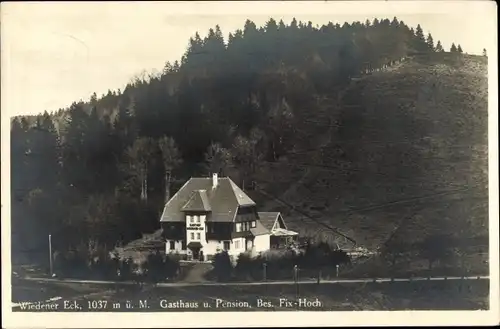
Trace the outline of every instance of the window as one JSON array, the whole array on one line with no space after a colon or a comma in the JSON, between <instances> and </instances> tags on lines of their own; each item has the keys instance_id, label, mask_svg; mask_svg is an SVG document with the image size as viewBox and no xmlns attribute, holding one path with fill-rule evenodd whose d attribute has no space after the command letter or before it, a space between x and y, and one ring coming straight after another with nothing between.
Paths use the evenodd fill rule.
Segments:
<instances>
[{"instance_id":1,"label":"window","mask_svg":"<svg viewBox=\"0 0 500 329\"><path fill-rule=\"evenodd\" d=\"M200 240L201 238L200 233L195 234L197 235L197 240Z\"/></svg>"},{"instance_id":2,"label":"window","mask_svg":"<svg viewBox=\"0 0 500 329\"><path fill-rule=\"evenodd\" d=\"M230 241L224 241L223 244L224 250L226 250L226 251L230 250Z\"/></svg>"},{"instance_id":3,"label":"window","mask_svg":"<svg viewBox=\"0 0 500 329\"><path fill-rule=\"evenodd\" d=\"M190 223L191 221L191 216L187 215L186 216L186 221Z\"/></svg>"},{"instance_id":4,"label":"window","mask_svg":"<svg viewBox=\"0 0 500 329\"><path fill-rule=\"evenodd\" d=\"M241 223L236 223L236 232L241 232L242 228L242 227Z\"/></svg>"},{"instance_id":5,"label":"window","mask_svg":"<svg viewBox=\"0 0 500 329\"><path fill-rule=\"evenodd\" d=\"M187 248L186 241L184 240L182 240L181 244L182 244L181 248L183 249L181 250L186 250Z\"/></svg>"},{"instance_id":6,"label":"window","mask_svg":"<svg viewBox=\"0 0 500 329\"><path fill-rule=\"evenodd\" d=\"M195 218L196 223L200 223L200 217L198 216L194 216Z\"/></svg>"},{"instance_id":7,"label":"window","mask_svg":"<svg viewBox=\"0 0 500 329\"><path fill-rule=\"evenodd\" d=\"M239 244L240 246L240 241L236 240L238 241L235 241L235 248L238 249L240 248Z\"/></svg>"},{"instance_id":8,"label":"window","mask_svg":"<svg viewBox=\"0 0 500 329\"><path fill-rule=\"evenodd\" d=\"M190 237L191 235L191 240L194 240L194 232L191 232Z\"/></svg>"},{"instance_id":9,"label":"window","mask_svg":"<svg viewBox=\"0 0 500 329\"><path fill-rule=\"evenodd\" d=\"M169 248L170 247L169 249L171 250L175 250L175 241L169 241L169 246L170 244Z\"/></svg>"},{"instance_id":10,"label":"window","mask_svg":"<svg viewBox=\"0 0 500 329\"><path fill-rule=\"evenodd\" d=\"M256 227L256 221L252 221L251 223L251 227L254 228Z\"/></svg>"},{"instance_id":11,"label":"window","mask_svg":"<svg viewBox=\"0 0 500 329\"><path fill-rule=\"evenodd\" d=\"M200 215L200 219L201 221L205 221L206 217L206 215Z\"/></svg>"}]
</instances>

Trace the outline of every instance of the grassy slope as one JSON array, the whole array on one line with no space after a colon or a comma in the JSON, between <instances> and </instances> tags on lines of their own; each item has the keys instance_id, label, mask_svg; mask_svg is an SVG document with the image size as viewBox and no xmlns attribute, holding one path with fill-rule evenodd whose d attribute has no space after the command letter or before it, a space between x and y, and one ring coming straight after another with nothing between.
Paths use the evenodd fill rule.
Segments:
<instances>
[{"instance_id":1,"label":"grassy slope","mask_svg":"<svg viewBox=\"0 0 500 329\"><path fill-rule=\"evenodd\" d=\"M359 245L375 249L393 233L408 240L420 240L434 230L452 229L459 222L467 218L473 219L475 235L487 235L487 64L485 58L465 55L457 58L448 53L412 58L395 68L373 74L351 84L344 97L342 109L334 113L341 126L332 132L332 139L324 152L312 152L294 155L283 161L280 169L273 172L275 191L292 189L282 196L286 201L355 238ZM273 201L268 203L266 208L284 211L290 227L302 233L320 234L332 238L332 234L301 215ZM341 212L350 208L362 208L422 196L428 197L406 203L397 203L391 206L363 211ZM331 168L310 167L305 178L304 171L292 164L303 163L319 163ZM466 191L432 197L438 192L470 188ZM335 151L340 146L345 152L341 157ZM289 183L302 179L299 184Z\"/></svg>"}]
</instances>

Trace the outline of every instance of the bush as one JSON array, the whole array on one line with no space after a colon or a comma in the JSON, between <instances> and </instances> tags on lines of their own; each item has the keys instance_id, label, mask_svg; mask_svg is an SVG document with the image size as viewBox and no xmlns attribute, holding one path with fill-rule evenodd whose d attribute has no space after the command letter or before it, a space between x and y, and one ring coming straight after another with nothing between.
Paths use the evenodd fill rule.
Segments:
<instances>
[{"instance_id":1,"label":"bush","mask_svg":"<svg viewBox=\"0 0 500 329\"><path fill-rule=\"evenodd\" d=\"M257 280L263 280L263 269L265 260L261 257L252 258L248 253L243 253L239 255L235 269L236 277L245 281L250 279Z\"/></svg>"},{"instance_id":2,"label":"bush","mask_svg":"<svg viewBox=\"0 0 500 329\"><path fill-rule=\"evenodd\" d=\"M119 265L120 279L125 281L130 280L133 278L133 261L131 257L128 258L119 262Z\"/></svg>"},{"instance_id":3,"label":"bush","mask_svg":"<svg viewBox=\"0 0 500 329\"><path fill-rule=\"evenodd\" d=\"M104 248L98 248L91 258L89 265L90 275L94 278L104 280L113 280L117 278L117 274L119 267L119 262L117 258L112 258L109 252Z\"/></svg>"},{"instance_id":4,"label":"bush","mask_svg":"<svg viewBox=\"0 0 500 329\"><path fill-rule=\"evenodd\" d=\"M173 255L171 256L167 256L165 257L163 266L165 273L165 277L168 279L172 279L176 278L179 273L180 267L180 263L179 261L180 257L177 257Z\"/></svg>"},{"instance_id":5,"label":"bush","mask_svg":"<svg viewBox=\"0 0 500 329\"><path fill-rule=\"evenodd\" d=\"M90 266L90 259L79 252L74 250L72 250L65 252L56 252L54 255L53 264L55 273L58 277L81 278L88 278L90 271L89 264Z\"/></svg>"},{"instance_id":6,"label":"bush","mask_svg":"<svg viewBox=\"0 0 500 329\"><path fill-rule=\"evenodd\" d=\"M147 259L144 264L145 273L146 275L146 279L151 282L156 283L162 281L166 275L164 269L164 263L163 258L159 251L157 251L148 255Z\"/></svg>"},{"instance_id":7,"label":"bush","mask_svg":"<svg viewBox=\"0 0 500 329\"><path fill-rule=\"evenodd\" d=\"M143 264L143 272L139 275L143 275L146 280L150 282L155 283L165 281L165 279L171 279L176 278L179 272L180 266L179 262L179 258L174 255L163 256L158 250L154 253L148 255L147 260Z\"/></svg>"},{"instance_id":8,"label":"bush","mask_svg":"<svg viewBox=\"0 0 500 329\"><path fill-rule=\"evenodd\" d=\"M214 264L214 270L217 280L222 282L227 281L231 278L233 268L232 265L231 260L226 250L221 252L216 254L214 257L213 266Z\"/></svg>"}]
</instances>

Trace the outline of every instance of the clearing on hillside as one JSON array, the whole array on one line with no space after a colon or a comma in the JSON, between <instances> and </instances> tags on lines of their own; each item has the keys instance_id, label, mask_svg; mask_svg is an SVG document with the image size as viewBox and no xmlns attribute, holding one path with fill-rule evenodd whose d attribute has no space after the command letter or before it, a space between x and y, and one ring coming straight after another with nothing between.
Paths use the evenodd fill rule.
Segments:
<instances>
[{"instance_id":1,"label":"clearing on hillside","mask_svg":"<svg viewBox=\"0 0 500 329\"><path fill-rule=\"evenodd\" d=\"M483 57L445 53L434 53L409 58L397 67L364 76L351 84L341 99L341 108L334 114L338 127L328 132L332 134L328 143L311 150L297 151L283 159L276 167L272 187L278 197L321 222L327 223L356 240L358 245L375 250L391 236L397 236L410 242L421 240L436 230L445 230L468 220L472 221L473 235L485 237L483 243L487 245L488 220L487 115L487 59ZM267 204L267 209L283 211L291 229L307 235L320 235L349 248L345 240L280 202L273 200ZM312 132L309 124L305 123L304 127Z\"/></svg>"}]
</instances>

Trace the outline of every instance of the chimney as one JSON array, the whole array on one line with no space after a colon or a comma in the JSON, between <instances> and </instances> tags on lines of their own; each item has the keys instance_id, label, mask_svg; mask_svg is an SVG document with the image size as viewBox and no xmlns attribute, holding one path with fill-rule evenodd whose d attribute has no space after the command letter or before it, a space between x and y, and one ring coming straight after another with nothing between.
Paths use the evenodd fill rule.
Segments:
<instances>
[{"instance_id":1,"label":"chimney","mask_svg":"<svg viewBox=\"0 0 500 329\"><path fill-rule=\"evenodd\" d=\"M215 172L212 176L212 188L216 188L218 184L218 174L216 173Z\"/></svg>"}]
</instances>

